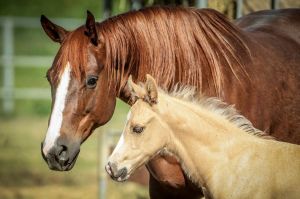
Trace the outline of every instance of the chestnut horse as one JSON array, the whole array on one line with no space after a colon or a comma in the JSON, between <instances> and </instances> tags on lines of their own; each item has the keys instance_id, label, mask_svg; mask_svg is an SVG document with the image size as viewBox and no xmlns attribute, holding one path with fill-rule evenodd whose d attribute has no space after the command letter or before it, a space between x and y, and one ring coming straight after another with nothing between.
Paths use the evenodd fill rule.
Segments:
<instances>
[{"instance_id":1,"label":"chestnut horse","mask_svg":"<svg viewBox=\"0 0 300 199\"><path fill-rule=\"evenodd\" d=\"M51 86L52 96L52 109L46 137L42 145L42 154L50 169L63 171L70 170L74 165L79 152L80 146L89 136L93 130L109 121L113 114L117 97L130 104L128 90L125 85L130 74L134 80L142 81L147 73L151 74L158 82L159 86L170 90L177 84L194 86L199 91L208 96L217 96L230 104L235 104L238 110L253 122L257 128L264 129L270 134L280 140L300 144L300 66L300 9L292 9L256 12L237 20L234 24L228 21L222 14L210 9L201 9L174 7L152 7L119 15L108 19L100 23L96 23L93 15L88 11L86 24L73 31L68 31L48 20L45 16L41 16L41 23L45 31L50 38L61 45L52 66L46 74ZM158 156L147 164L150 175L150 198L196 198L203 193L187 179L176 159L170 156Z\"/></svg>"}]
</instances>

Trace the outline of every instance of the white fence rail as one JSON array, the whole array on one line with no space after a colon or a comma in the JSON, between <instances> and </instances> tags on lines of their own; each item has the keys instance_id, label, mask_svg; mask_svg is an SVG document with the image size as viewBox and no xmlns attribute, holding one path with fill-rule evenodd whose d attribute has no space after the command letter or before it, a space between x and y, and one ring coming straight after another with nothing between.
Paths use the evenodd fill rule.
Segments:
<instances>
[{"instance_id":1,"label":"white fence rail","mask_svg":"<svg viewBox=\"0 0 300 199\"><path fill-rule=\"evenodd\" d=\"M33 29L37 28L42 29L38 18L10 17L0 17L0 25L2 29L3 35L2 40L3 46L2 55L0 55L0 66L3 66L2 72L3 80L2 87L0 87L0 99L2 99L2 104L4 113L9 114L14 111L14 103L15 99L50 99L50 89L40 88L15 88L14 82L15 80L15 67L28 67L30 68L39 67L37 68L44 67L51 65L54 55L50 56L37 56L19 55L15 55L14 50L15 37L14 31L17 27ZM76 19L53 19L54 22L60 25L69 29L75 28L84 23L84 20Z\"/></svg>"}]
</instances>

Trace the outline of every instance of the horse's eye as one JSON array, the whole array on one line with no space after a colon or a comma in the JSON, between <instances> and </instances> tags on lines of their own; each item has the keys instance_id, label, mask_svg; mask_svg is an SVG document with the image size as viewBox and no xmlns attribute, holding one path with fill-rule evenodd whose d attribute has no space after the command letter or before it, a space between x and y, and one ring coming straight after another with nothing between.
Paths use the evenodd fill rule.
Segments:
<instances>
[{"instance_id":1,"label":"horse's eye","mask_svg":"<svg viewBox=\"0 0 300 199\"><path fill-rule=\"evenodd\" d=\"M134 131L132 132L139 134L143 132L144 128L145 127L137 126L139 125L135 126L134 126L132 130Z\"/></svg>"},{"instance_id":2,"label":"horse's eye","mask_svg":"<svg viewBox=\"0 0 300 199\"><path fill-rule=\"evenodd\" d=\"M94 76L88 76L86 82L87 89L88 88L95 88L97 83L98 77Z\"/></svg>"}]
</instances>

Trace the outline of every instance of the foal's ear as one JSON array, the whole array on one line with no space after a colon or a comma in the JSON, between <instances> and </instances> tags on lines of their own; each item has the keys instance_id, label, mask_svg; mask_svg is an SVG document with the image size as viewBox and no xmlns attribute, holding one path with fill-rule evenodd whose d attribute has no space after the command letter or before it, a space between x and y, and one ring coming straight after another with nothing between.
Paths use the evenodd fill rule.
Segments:
<instances>
[{"instance_id":1,"label":"foal's ear","mask_svg":"<svg viewBox=\"0 0 300 199\"><path fill-rule=\"evenodd\" d=\"M85 35L88 36L92 44L96 46L98 45L98 36L97 32L95 19L93 15L90 11L87 10L87 17L85 26L86 30L85 31Z\"/></svg>"},{"instance_id":2,"label":"foal's ear","mask_svg":"<svg viewBox=\"0 0 300 199\"><path fill-rule=\"evenodd\" d=\"M127 87L130 93L130 99L131 97L130 104L134 104L135 103L137 99L143 99L146 94L145 89L141 87L141 86L134 83L132 79L132 76L130 75L127 82Z\"/></svg>"},{"instance_id":3,"label":"foal's ear","mask_svg":"<svg viewBox=\"0 0 300 199\"><path fill-rule=\"evenodd\" d=\"M62 43L62 42L66 36L68 32L63 28L51 22L48 18L43 15L41 15L40 21L43 28L47 35L55 42Z\"/></svg>"},{"instance_id":4,"label":"foal's ear","mask_svg":"<svg viewBox=\"0 0 300 199\"><path fill-rule=\"evenodd\" d=\"M156 82L152 76L148 74L146 76L147 81L146 79L146 82L145 87L147 95L148 100L149 98L149 102L152 106L152 104L156 104L157 102L158 94L158 90Z\"/></svg>"}]
</instances>

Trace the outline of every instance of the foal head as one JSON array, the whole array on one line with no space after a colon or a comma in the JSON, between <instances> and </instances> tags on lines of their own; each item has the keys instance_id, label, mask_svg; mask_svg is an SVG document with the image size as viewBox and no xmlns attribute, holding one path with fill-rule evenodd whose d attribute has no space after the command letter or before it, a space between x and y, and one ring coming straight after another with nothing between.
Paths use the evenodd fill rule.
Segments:
<instances>
[{"instance_id":1,"label":"foal head","mask_svg":"<svg viewBox=\"0 0 300 199\"><path fill-rule=\"evenodd\" d=\"M115 106L116 99L114 91L114 85L108 83L108 74L104 66L105 62L105 58L104 43L98 35L96 28L96 23L93 15L89 11L85 25L73 31L67 31L63 28L54 24L44 16L41 17L41 23L45 31L50 38L61 45L52 66L47 73L47 78L51 86L52 98L52 112L49 120L49 124L46 137L42 145L42 154L50 169L59 170L68 170L72 168L79 153L81 143L88 138L88 137L95 128L107 122L112 116Z\"/></svg>"},{"instance_id":2,"label":"foal head","mask_svg":"<svg viewBox=\"0 0 300 199\"><path fill-rule=\"evenodd\" d=\"M130 91L131 89L131 98L134 104L131 108L129 113L128 113L126 125L117 145L109 159L108 163L105 168L108 173L114 180L121 181L127 180L132 173L139 167L145 163L162 150L167 145L169 138L169 128L160 117L158 113L158 90L155 81L151 76L147 75L147 80L144 86L134 84L130 77L127 84Z\"/></svg>"}]
</instances>

